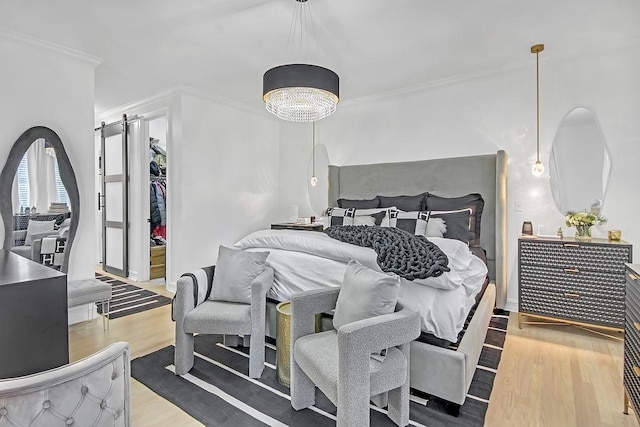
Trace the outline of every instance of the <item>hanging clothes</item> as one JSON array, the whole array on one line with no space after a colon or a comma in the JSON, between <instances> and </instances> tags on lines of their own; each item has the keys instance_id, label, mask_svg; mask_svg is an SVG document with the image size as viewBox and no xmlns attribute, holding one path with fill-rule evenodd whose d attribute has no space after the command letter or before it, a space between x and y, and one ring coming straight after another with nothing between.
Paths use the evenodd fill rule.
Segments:
<instances>
[{"instance_id":1,"label":"hanging clothes","mask_svg":"<svg viewBox=\"0 0 640 427\"><path fill-rule=\"evenodd\" d=\"M155 228L156 226L160 225L162 217L161 216L158 204L155 184L151 182L150 193L150 219L151 229Z\"/></svg>"},{"instance_id":2,"label":"hanging clothes","mask_svg":"<svg viewBox=\"0 0 640 427\"><path fill-rule=\"evenodd\" d=\"M151 232L151 237L160 236L166 240L166 181L161 179L159 180L155 180L151 182L150 191Z\"/></svg>"},{"instance_id":3,"label":"hanging clothes","mask_svg":"<svg viewBox=\"0 0 640 427\"><path fill-rule=\"evenodd\" d=\"M158 207L161 217L161 221L159 225L166 226L166 190L164 182L160 181L157 181L153 183L156 187L156 195Z\"/></svg>"}]
</instances>

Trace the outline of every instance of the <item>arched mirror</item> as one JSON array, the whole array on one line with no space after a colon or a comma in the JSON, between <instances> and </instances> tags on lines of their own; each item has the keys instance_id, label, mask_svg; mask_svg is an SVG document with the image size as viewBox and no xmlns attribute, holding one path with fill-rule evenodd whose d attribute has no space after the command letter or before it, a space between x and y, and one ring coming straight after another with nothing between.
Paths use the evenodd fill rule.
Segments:
<instances>
[{"instance_id":1,"label":"arched mirror","mask_svg":"<svg viewBox=\"0 0 640 427\"><path fill-rule=\"evenodd\" d=\"M54 131L45 127L40 126L30 128L21 135L14 144L0 176L0 212L4 225L5 235L3 248L67 273L70 251L76 232L79 215L79 194L74 172L61 140Z\"/></svg>"},{"instance_id":2,"label":"arched mirror","mask_svg":"<svg viewBox=\"0 0 640 427\"><path fill-rule=\"evenodd\" d=\"M564 117L557 131L553 141L550 157L550 185L555 203L559 211L564 214L568 211L588 211L592 205L604 202L611 168L611 161L607 146L594 113L587 108L579 107L573 110Z\"/></svg>"}]
</instances>

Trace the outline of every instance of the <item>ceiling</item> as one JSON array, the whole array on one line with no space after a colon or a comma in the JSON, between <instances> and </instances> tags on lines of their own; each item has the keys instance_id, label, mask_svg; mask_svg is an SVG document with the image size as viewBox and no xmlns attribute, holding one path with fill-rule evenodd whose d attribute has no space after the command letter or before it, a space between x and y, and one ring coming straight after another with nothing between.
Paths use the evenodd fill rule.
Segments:
<instances>
[{"instance_id":1,"label":"ceiling","mask_svg":"<svg viewBox=\"0 0 640 427\"><path fill-rule=\"evenodd\" d=\"M532 66L534 59L529 51L531 45L545 42L546 48L540 59L559 57L589 55L640 45L640 2L636 0L532 0L309 0L304 6L310 9L313 25L306 24L303 39L308 42L302 52L288 43L293 13L297 3L293 0L100 0L0 0L0 26L95 55L104 60L96 71L96 113L101 112L183 85L262 109L262 75L268 68L290 62L310 62L333 69L341 78L341 100L345 101L510 67Z\"/></svg>"}]
</instances>

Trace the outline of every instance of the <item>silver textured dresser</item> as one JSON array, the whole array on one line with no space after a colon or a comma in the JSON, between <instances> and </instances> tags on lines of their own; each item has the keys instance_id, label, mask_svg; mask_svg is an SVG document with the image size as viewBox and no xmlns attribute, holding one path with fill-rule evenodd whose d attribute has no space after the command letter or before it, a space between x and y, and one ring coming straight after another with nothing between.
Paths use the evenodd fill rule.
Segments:
<instances>
[{"instance_id":1,"label":"silver textured dresser","mask_svg":"<svg viewBox=\"0 0 640 427\"><path fill-rule=\"evenodd\" d=\"M624 348L624 368L623 372L624 394L624 413L628 415L628 409L630 402L638 419L640 407L640 264L628 264L626 271L626 312Z\"/></svg>"},{"instance_id":2,"label":"silver textured dresser","mask_svg":"<svg viewBox=\"0 0 640 427\"><path fill-rule=\"evenodd\" d=\"M593 326L613 331L620 331L624 330L625 302L625 264L631 262L632 246L624 241L611 241L604 239L593 239L589 241L581 241L573 238L553 239L532 238L519 238L519 305L518 324L539 322L525 322L528 316L552 322L558 322L586 326Z\"/></svg>"}]
</instances>

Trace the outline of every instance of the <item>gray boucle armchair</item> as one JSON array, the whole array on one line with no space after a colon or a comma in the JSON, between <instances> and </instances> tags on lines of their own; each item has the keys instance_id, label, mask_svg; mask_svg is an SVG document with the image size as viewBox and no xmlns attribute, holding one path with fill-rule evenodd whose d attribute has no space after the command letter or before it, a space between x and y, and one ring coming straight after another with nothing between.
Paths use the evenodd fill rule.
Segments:
<instances>
[{"instance_id":1,"label":"gray boucle armchair","mask_svg":"<svg viewBox=\"0 0 640 427\"><path fill-rule=\"evenodd\" d=\"M130 425L130 360L128 342L117 342L94 354L71 364L27 376L0 380L0 426L67 426L126 427Z\"/></svg>"},{"instance_id":2,"label":"gray boucle armchair","mask_svg":"<svg viewBox=\"0 0 640 427\"><path fill-rule=\"evenodd\" d=\"M346 324L336 330L315 333L315 314L329 311L334 308L339 294L339 289L306 291L292 296L291 343L291 404L294 409L299 410L315 404L315 385L337 406L337 426L369 426L370 414L369 401L384 402L378 406L388 405L388 417L400 426L406 426L409 421L409 390L410 342L420 335L420 321L419 314L397 305L396 312L365 319ZM372 359L371 353L387 348L387 353L383 362Z\"/></svg>"},{"instance_id":3,"label":"gray boucle armchair","mask_svg":"<svg viewBox=\"0 0 640 427\"><path fill-rule=\"evenodd\" d=\"M177 289L173 307L173 315L176 323L175 364L176 375L185 375L194 365L194 334L223 334L225 345L238 346L238 336L244 336L243 345L250 347L249 377L259 379L264 368L265 347L266 294L273 284L273 269L267 267L251 282L251 304L209 300L216 266L210 266L184 275L177 281Z\"/></svg>"}]
</instances>

